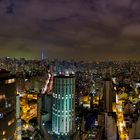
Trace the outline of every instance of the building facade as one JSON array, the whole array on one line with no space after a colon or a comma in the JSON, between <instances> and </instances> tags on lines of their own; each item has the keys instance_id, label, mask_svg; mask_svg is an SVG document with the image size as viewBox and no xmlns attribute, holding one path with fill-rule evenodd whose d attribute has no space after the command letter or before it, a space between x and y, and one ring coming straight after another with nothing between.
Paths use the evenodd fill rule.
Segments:
<instances>
[{"instance_id":1,"label":"building facade","mask_svg":"<svg viewBox=\"0 0 140 140\"><path fill-rule=\"evenodd\" d=\"M75 78L76 77L72 76L59 75L54 77L53 93L53 97L52 114L52 130L54 134L59 135L63 135L65 136L73 134L75 131Z\"/></svg>"},{"instance_id":2,"label":"building facade","mask_svg":"<svg viewBox=\"0 0 140 140\"><path fill-rule=\"evenodd\" d=\"M112 97L116 95L113 95L113 87L111 79L107 78L109 79L104 79L103 92L104 104L104 108L105 112L112 112L112 108L113 98L115 97Z\"/></svg>"},{"instance_id":3,"label":"building facade","mask_svg":"<svg viewBox=\"0 0 140 140\"><path fill-rule=\"evenodd\" d=\"M10 74L11 73L5 70L0 70L0 125L1 123L0 130L0 138L1 140L8 139L15 139L16 135L16 81L15 76Z\"/></svg>"},{"instance_id":4,"label":"building facade","mask_svg":"<svg viewBox=\"0 0 140 140\"><path fill-rule=\"evenodd\" d=\"M47 122L51 122L52 116L52 96L45 94L43 94L42 97L42 105L41 110L43 115L42 115L44 118L44 120L42 121Z\"/></svg>"}]
</instances>

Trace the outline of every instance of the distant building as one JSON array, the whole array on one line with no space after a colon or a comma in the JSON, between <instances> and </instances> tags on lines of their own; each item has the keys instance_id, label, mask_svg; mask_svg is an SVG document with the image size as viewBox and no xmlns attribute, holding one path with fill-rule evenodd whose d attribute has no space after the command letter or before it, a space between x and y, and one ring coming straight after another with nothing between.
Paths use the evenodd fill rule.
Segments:
<instances>
[{"instance_id":1,"label":"distant building","mask_svg":"<svg viewBox=\"0 0 140 140\"><path fill-rule=\"evenodd\" d=\"M104 79L103 83L104 81L103 86L103 94L104 104L104 108L105 112L112 112L112 106L113 100L113 96L116 96L114 95L113 94L113 87L111 79L108 78Z\"/></svg>"},{"instance_id":2,"label":"distant building","mask_svg":"<svg viewBox=\"0 0 140 140\"><path fill-rule=\"evenodd\" d=\"M25 90L25 78L23 74L19 72L16 74L17 78L16 80L17 84L17 90L19 93L23 93Z\"/></svg>"},{"instance_id":3,"label":"distant building","mask_svg":"<svg viewBox=\"0 0 140 140\"><path fill-rule=\"evenodd\" d=\"M37 96L37 118L38 126L41 130L42 122L42 118L41 120L42 114L41 116L42 103L42 96L43 95L39 94Z\"/></svg>"},{"instance_id":4,"label":"distant building","mask_svg":"<svg viewBox=\"0 0 140 140\"><path fill-rule=\"evenodd\" d=\"M51 121L52 117L52 96L44 94L42 96L42 105L41 109L42 115L43 119L42 117L43 120L41 121L46 122L47 122Z\"/></svg>"},{"instance_id":5,"label":"distant building","mask_svg":"<svg viewBox=\"0 0 140 140\"><path fill-rule=\"evenodd\" d=\"M115 121L112 116L108 116L108 113L105 113L105 135L107 139L108 140L117 140L118 139L117 136L117 127Z\"/></svg>"},{"instance_id":6,"label":"distant building","mask_svg":"<svg viewBox=\"0 0 140 140\"><path fill-rule=\"evenodd\" d=\"M21 134L22 136L22 127L21 122L20 109L20 97L19 93L16 97L16 140L21 140L22 138Z\"/></svg>"},{"instance_id":7,"label":"distant building","mask_svg":"<svg viewBox=\"0 0 140 140\"><path fill-rule=\"evenodd\" d=\"M67 76L65 75L59 75L54 77L54 81L53 96L52 117L52 130L54 134L58 135L67 136L73 134L75 131L75 77L67 74Z\"/></svg>"},{"instance_id":8,"label":"distant building","mask_svg":"<svg viewBox=\"0 0 140 140\"><path fill-rule=\"evenodd\" d=\"M16 134L16 81L15 76L10 74L11 73L5 70L0 70L0 133L1 131L0 138L1 140L6 139L17 139L15 138Z\"/></svg>"},{"instance_id":9,"label":"distant building","mask_svg":"<svg viewBox=\"0 0 140 140\"><path fill-rule=\"evenodd\" d=\"M135 88L136 88L140 87L140 82L139 80L136 84L135 82Z\"/></svg>"}]
</instances>

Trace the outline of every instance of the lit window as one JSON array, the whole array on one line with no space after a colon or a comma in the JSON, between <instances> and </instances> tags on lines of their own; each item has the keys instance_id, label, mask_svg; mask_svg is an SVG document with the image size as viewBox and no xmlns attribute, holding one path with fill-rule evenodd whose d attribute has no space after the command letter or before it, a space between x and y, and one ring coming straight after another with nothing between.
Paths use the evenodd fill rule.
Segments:
<instances>
[{"instance_id":1,"label":"lit window","mask_svg":"<svg viewBox=\"0 0 140 140\"><path fill-rule=\"evenodd\" d=\"M13 124L15 120L13 119L8 122L8 126L12 125Z\"/></svg>"},{"instance_id":2,"label":"lit window","mask_svg":"<svg viewBox=\"0 0 140 140\"><path fill-rule=\"evenodd\" d=\"M59 100L60 98L60 93L58 96Z\"/></svg>"},{"instance_id":3,"label":"lit window","mask_svg":"<svg viewBox=\"0 0 140 140\"><path fill-rule=\"evenodd\" d=\"M57 98L57 94L55 94L55 98Z\"/></svg>"},{"instance_id":4,"label":"lit window","mask_svg":"<svg viewBox=\"0 0 140 140\"><path fill-rule=\"evenodd\" d=\"M15 79L9 79L5 81L5 84L10 84L15 82Z\"/></svg>"},{"instance_id":5,"label":"lit window","mask_svg":"<svg viewBox=\"0 0 140 140\"><path fill-rule=\"evenodd\" d=\"M6 131L3 131L2 134L5 135L6 133Z\"/></svg>"},{"instance_id":6,"label":"lit window","mask_svg":"<svg viewBox=\"0 0 140 140\"><path fill-rule=\"evenodd\" d=\"M5 94L1 94L3 95L0 95L0 100L5 99Z\"/></svg>"}]
</instances>

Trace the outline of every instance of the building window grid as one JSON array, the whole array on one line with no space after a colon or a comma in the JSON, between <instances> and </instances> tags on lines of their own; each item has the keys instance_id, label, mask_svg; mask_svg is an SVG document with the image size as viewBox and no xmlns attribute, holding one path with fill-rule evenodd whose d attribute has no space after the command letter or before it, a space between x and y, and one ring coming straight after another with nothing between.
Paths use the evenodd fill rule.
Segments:
<instances>
[{"instance_id":1,"label":"building window grid","mask_svg":"<svg viewBox=\"0 0 140 140\"><path fill-rule=\"evenodd\" d=\"M61 85L60 84L61 89L61 91L59 87L59 89L61 96L63 93L63 98L62 95L60 99L55 99L55 103L57 104L57 102L60 109L61 109L60 105L62 104L63 107L62 111L63 109L64 111L64 103L63 105L62 102L65 102L61 100L66 99L66 110L68 110L68 113L66 113L68 121L71 122L71 115L69 114L73 114L71 110L72 108L72 93L73 89L72 88L72 83L71 85L72 81L71 79L71 81L66 79L67 80L63 81ZM67 120L66 123L66 132L68 128L67 127ZM65 91L64 92L64 88L65 86ZM63 111L61 112L61 116L62 114ZM65 83L69 83L67 84L65 85ZM70 129L70 125L69 123L69 127ZM57 83L58 84L61 82ZM63 99L61 99L62 97ZM59 126L59 123L58 124Z\"/></svg>"},{"instance_id":2,"label":"building window grid","mask_svg":"<svg viewBox=\"0 0 140 140\"><path fill-rule=\"evenodd\" d=\"M67 131L67 116L66 118L66 133Z\"/></svg>"}]
</instances>

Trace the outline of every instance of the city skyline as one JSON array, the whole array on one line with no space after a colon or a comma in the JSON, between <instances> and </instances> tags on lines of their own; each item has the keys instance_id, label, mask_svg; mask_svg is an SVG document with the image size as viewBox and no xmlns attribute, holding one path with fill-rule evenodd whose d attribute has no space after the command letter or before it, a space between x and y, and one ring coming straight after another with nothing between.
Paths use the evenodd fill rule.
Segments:
<instances>
[{"instance_id":1,"label":"city skyline","mask_svg":"<svg viewBox=\"0 0 140 140\"><path fill-rule=\"evenodd\" d=\"M48 140L56 140L60 139L75 140L87 139L88 140L98 140L109 139L118 140L139 139L140 137L140 82L140 62L136 61L120 61L122 62L110 61L86 63L82 61L77 62L73 61L61 61L57 60L47 61L42 60L36 61L37 60L30 61L23 59L18 60L9 58L2 58L0 61L0 103L1 107L0 114L0 119L2 127L0 129L1 135L1 139L10 139L25 140L29 139Z\"/></svg>"},{"instance_id":2,"label":"city skyline","mask_svg":"<svg viewBox=\"0 0 140 140\"><path fill-rule=\"evenodd\" d=\"M40 57L42 49L47 53L47 57L52 58L72 59L72 58L80 60L119 60L124 59L135 60L133 59L139 60L139 47L140 43L139 39L140 35L140 2L137 0L134 1L130 0L116 0L118 1L110 0L106 1L100 0L97 1L93 0L61 0L58 2L55 0L50 0L46 1L40 0L16 0L10 1L0 0L0 22L0 56L20 57L24 57L28 59L35 59Z\"/></svg>"}]
</instances>

